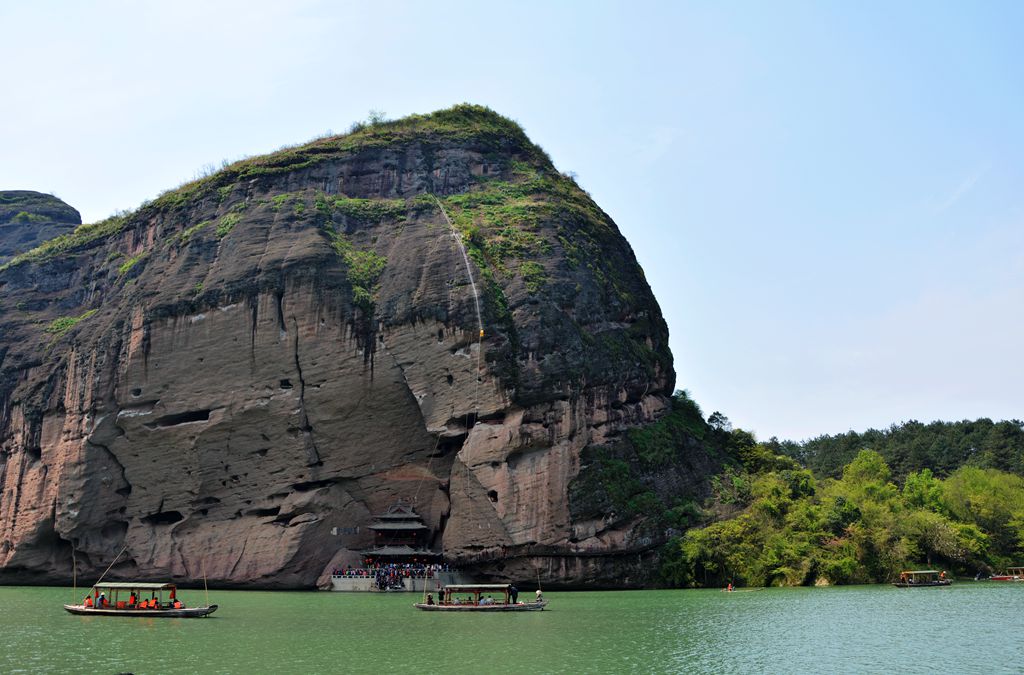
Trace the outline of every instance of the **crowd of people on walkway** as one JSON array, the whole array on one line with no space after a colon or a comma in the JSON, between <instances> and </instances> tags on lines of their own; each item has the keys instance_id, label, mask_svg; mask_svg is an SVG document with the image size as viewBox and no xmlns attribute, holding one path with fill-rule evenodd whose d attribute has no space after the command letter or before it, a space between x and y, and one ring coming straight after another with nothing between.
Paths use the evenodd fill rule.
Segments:
<instances>
[{"instance_id":1,"label":"crowd of people on walkway","mask_svg":"<svg viewBox=\"0 0 1024 675\"><path fill-rule=\"evenodd\" d=\"M332 575L336 577L359 578L372 578L376 587L382 590L390 588L399 588L404 586L404 579L431 579L436 577L439 572L452 570L447 563L377 563L368 563L366 567L351 567L347 566L333 570Z\"/></svg>"}]
</instances>

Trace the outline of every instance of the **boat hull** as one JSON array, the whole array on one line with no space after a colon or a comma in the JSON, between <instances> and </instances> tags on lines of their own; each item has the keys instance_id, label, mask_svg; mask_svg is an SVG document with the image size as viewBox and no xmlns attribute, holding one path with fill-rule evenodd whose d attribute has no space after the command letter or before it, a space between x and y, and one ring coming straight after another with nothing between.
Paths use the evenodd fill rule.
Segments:
<instances>
[{"instance_id":1,"label":"boat hull","mask_svg":"<svg viewBox=\"0 0 1024 675\"><path fill-rule=\"evenodd\" d=\"M942 580L927 582L912 583L900 582L894 582L893 585L899 588L918 588L931 587L950 586L953 581L946 579L948 580Z\"/></svg>"},{"instance_id":2,"label":"boat hull","mask_svg":"<svg viewBox=\"0 0 1024 675\"><path fill-rule=\"evenodd\" d=\"M207 616L218 610L218 605L213 605L206 607L201 607L174 609L126 609L104 608L88 608L81 605L64 605L64 609L70 613L78 615L165 618L198 618Z\"/></svg>"},{"instance_id":3,"label":"boat hull","mask_svg":"<svg viewBox=\"0 0 1024 675\"><path fill-rule=\"evenodd\" d=\"M1017 576L1003 575L996 575L989 577L991 581L1018 582L1024 582L1024 577Z\"/></svg>"},{"instance_id":4,"label":"boat hull","mask_svg":"<svg viewBox=\"0 0 1024 675\"><path fill-rule=\"evenodd\" d=\"M510 612L533 611L541 611L548 605L547 601L542 601L538 602L532 602L512 604L470 605L445 605L421 603L415 603L413 606L420 610L429 611L456 612Z\"/></svg>"}]
</instances>

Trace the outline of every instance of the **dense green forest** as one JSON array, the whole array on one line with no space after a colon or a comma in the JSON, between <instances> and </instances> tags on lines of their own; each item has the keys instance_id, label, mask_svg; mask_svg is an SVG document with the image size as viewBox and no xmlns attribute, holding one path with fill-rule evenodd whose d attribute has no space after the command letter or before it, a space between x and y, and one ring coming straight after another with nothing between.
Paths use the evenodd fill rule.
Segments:
<instances>
[{"instance_id":1,"label":"dense green forest","mask_svg":"<svg viewBox=\"0 0 1024 675\"><path fill-rule=\"evenodd\" d=\"M992 468L1024 475L1024 422L1016 420L996 422L983 418L972 421L922 423L917 421L909 421L883 431L873 429L860 433L851 431L844 434L826 435L800 443L790 441L780 442L773 439L767 443L777 453L791 456L819 476L839 477L845 465L852 461L863 448L871 448L880 454L889 465L894 475L901 479L913 472L928 468L939 476L947 476L964 465Z\"/></svg>"},{"instance_id":2,"label":"dense green forest","mask_svg":"<svg viewBox=\"0 0 1024 675\"><path fill-rule=\"evenodd\" d=\"M990 420L924 424L909 422L881 431L825 436L801 444L774 439L760 444L749 432L732 428L727 419L716 411L704 421L695 402L682 392L667 419L647 432L647 456L666 453L652 448L670 444L671 437L663 433L685 409L688 433L695 431L706 451L720 458L719 471L710 481L710 495L687 510L691 527L673 536L663 550L661 576L665 585L686 586L838 584L892 581L904 569L926 566L972 576L1024 562L1024 430L1020 421L994 423Z\"/></svg>"}]
</instances>

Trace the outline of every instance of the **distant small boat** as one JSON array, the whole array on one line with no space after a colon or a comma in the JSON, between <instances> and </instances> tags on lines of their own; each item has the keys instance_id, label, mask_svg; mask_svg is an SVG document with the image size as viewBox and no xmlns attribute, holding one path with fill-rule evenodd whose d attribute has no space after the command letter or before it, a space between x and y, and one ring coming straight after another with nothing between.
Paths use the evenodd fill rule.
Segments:
<instances>
[{"instance_id":1,"label":"distant small boat","mask_svg":"<svg viewBox=\"0 0 1024 675\"><path fill-rule=\"evenodd\" d=\"M918 588L925 587L948 586L953 582L947 578L944 571L934 570L909 570L901 572L899 581L894 582L894 586L902 588Z\"/></svg>"},{"instance_id":2,"label":"distant small boat","mask_svg":"<svg viewBox=\"0 0 1024 675\"><path fill-rule=\"evenodd\" d=\"M83 603L76 605L63 604L64 609L70 613L79 615L142 617L191 618L205 617L219 609L217 604L200 607L187 607L176 597L177 589L175 584L165 583L147 583L113 582L94 585ZM168 597L165 602L165 591Z\"/></svg>"},{"instance_id":3,"label":"distant small boat","mask_svg":"<svg viewBox=\"0 0 1024 675\"><path fill-rule=\"evenodd\" d=\"M462 584L460 585L447 585L438 591L439 597L436 604L430 595L428 601L414 604L415 608L427 611L484 612L541 611L549 604L544 599L528 602L511 602L511 584ZM502 594L501 601L491 598L489 594ZM468 594L465 599L456 596L461 593Z\"/></svg>"},{"instance_id":4,"label":"distant small boat","mask_svg":"<svg viewBox=\"0 0 1024 675\"><path fill-rule=\"evenodd\" d=\"M994 575L990 577L990 580L995 581L1015 581L1019 582L1024 581L1024 567L1009 567L1003 575Z\"/></svg>"}]
</instances>

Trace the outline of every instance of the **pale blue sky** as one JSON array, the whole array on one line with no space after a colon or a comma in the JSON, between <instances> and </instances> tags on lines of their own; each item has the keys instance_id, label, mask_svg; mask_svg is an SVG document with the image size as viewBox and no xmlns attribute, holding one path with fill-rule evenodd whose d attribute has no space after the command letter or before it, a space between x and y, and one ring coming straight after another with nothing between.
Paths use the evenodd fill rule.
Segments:
<instances>
[{"instance_id":1,"label":"pale blue sky","mask_svg":"<svg viewBox=\"0 0 1024 675\"><path fill-rule=\"evenodd\" d=\"M688 388L708 413L718 409L759 436L797 439L907 420L1024 417L1024 180L1024 2L858 2L573 2L213 2L2 2L0 62L5 63L0 110L0 188L52 191L94 220L137 204L190 178L207 165L273 150L333 130L340 132L375 108L393 117L475 101L517 120L564 171L572 171L628 237L666 314L680 387Z\"/></svg>"}]
</instances>

